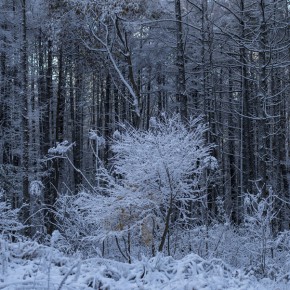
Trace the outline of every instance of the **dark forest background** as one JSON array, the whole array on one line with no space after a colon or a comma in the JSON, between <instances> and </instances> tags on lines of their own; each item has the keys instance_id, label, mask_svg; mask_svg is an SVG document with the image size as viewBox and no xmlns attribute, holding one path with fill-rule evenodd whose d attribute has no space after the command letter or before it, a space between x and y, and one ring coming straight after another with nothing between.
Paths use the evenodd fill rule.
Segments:
<instances>
[{"instance_id":1,"label":"dark forest background","mask_svg":"<svg viewBox=\"0 0 290 290\"><path fill-rule=\"evenodd\" d=\"M243 224L247 213L244 204L247 193L257 195L261 201L275 195L271 205L276 217L270 222L273 235L289 229L289 171L290 50L289 0L240 0L194 1L186 0L164 1L121 1L0 0L0 185L3 199L20 211L21 220L32 227L26 228L26 234L32 236L37 232L51 233L56 229L55 206L58 197L64 194L74 195L83 190L89 191L98 186L96 176L101 165L110 170L112 153L110 142L122 123L129 124L135 128L145 130L149 129L151 120L158 119L178 113L184 123L192 117L202 116L209 129L205 134L207 142L216 144L212 154L218 160L219 168L207 186L207 207L210 217L214 220L218 213L219 205L222 199L225 213L233 225ZM48 150L60 144L65 146L72 143L71 150L56 157Z\"/></svg>"}]
</instances>

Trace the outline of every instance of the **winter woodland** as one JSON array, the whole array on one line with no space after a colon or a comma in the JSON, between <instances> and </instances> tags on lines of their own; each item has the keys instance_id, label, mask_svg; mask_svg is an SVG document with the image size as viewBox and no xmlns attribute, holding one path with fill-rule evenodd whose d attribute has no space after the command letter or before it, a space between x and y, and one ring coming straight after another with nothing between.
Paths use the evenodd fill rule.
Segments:
<instances>
[{"instance_id":1,"label":"winter woodland","mask_svg":"<svg viewBox=\"0 0 290 290\"><path fill-rule=\"evenodd\" d=\"M47 289L100 289L105 290L158 289L290 289L290 29L290 7L287 0L26 0L0 0L0 289Z\"/></svg>"}]
</instances>

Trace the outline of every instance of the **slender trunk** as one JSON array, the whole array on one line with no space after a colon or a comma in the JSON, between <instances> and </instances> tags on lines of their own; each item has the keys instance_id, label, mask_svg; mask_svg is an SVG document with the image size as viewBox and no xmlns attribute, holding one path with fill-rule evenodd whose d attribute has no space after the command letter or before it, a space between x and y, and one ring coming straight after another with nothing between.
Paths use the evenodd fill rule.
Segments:
<instances>
[{"instance_id":1,"label":"slender trunk","mask_svg":"<svg viewBox=\"0 0 290 290\"><path fill-rule=\"evenodd\" d=\"M28 88L28 69L27 46L28 46L27 39L27 34L26 11L26 0L22 0L22 54L21 58L22 76L22 122L23 144L22 161L23 177L22 181L23 191L23 221L26 226L25 233L28 237L30 234L30 219L29 221L30 213L30 205L29 182L29 130L28 107L29 103Z\"/></svg>"},{"instance_id":2,"label":"slender trunk","mask_svg":"<svg viewBox=\"0 0 290 290\"><path fill-rule=\"evenodd\" d=\"M73 161L74 165L77 169L82 170L81 166L82 162L82 158L81 154L82 148L82 108L81 99L83 80L82 82L82 77L81 60L77 59L76 77L75 84L75 95L73 100L72 98L73 104L72 110L73 126L72 130L73 140L75 142L75 146L73 148ZM75 192L77 193L82 183L82 176L79 171L74 170L74 176Z\"/></svg>"},{"instance_id":3,"label":"slender trunk","mask_svg":"<svg viewBox=\"0 0 290 290\"><path fill-rule=\"evenodd\" d=\"M187 118L188 118L187 111L187 98L186 87L185 64L184 46L183 31L182 22L181 5L181 1L179 0L175 0L175 7L176 23L177 45L176 60L176 64L178 69L177 80L177 102L179 103L180 109L180 114L183 121L186 122Z\"/></svg>"},{"instance_id":4,"label":"slender trunk","mask_svg":"<svg viewBox=\"0 0 290 290\"><path fill-rule=\"evenodd\" d=\"M150 118L151 102L151 91L150 93L151 89L151 67L150 69L148 78L147 91L147 96L146 111L146 115L145 120L146 118L146 128L148 131L150 124Z\"/></svg>"},{"instance_id":5,"label":"slender trunk","mask_svg":"<svg viewBox=\"0 0 290 290\"><path fill-rule=\"evenodd\" d=\"M43 150L45 156L48 152L48 151L52 144L51 140L55 139L51 137L54 135L52 133L53 128L52 123L52 119L53 115L52 112L53 90L53 43L51 39L48 40L47 55L47 60L46 83L46 93L42 102L44 111L42 122ZM48 187L45 191L45 197L44 199L47 206L53 206L54 202L54 194L55 190L54 185L54 176L50 175L47 181L48 183ZM48 234L52 234L54 228L54 224L55 220L53 211L49 210L47 214L47 230Z\"/></svg>"},{"instance_id":6,"label":"slender trunk","mask_svg":"<svg viewBox=\"0 0 290 290\"><path fill-rule=\"evenodd\" d=\"M166 241L166 238L169 232L170 222L171 217L173 210L173 199L171 196L170 201L169 208L168 208L165 219L165 223L163 232L160 243L158 249L159 252L162 252Z\"/></svg>"},{"instance_id":7,"label":"slender trunk","mask_svg":"<svg viewBox=\"0 0 290 290\"><path fill-rule=\"evenodd\" d=\"M258 101L260 105L259 112L259 137L259 148L258 152L259 156L259 166L260 176L258 176L260 181L260 187L262 191L263 196L266 197L268 180L267 173L267 165L269 161L269 152L267 146L268 137L267 118L266 113L268 94L267 65L266 45L267 39L267 31L265 9L265 5L264 0L261 0L260 4L261 14L260 35L260 49L259 56L260 64L259 62L258 96L260 98Z\"/></svg>"},{"instance_id":8,"label":"slender trunk","mask_svg":"<svg viewBox=\"0 0 290 290\"><path fill-rule=\"evenodd\" d=\"M108 165L110 153L109 155L109 141L111 129L111 124L109 123L113 121L111 120L110 115L110 100L112 96L111 95L111 77L109 72L107 73L106 82L105 94L104 107L104 136L106 144L105 143L104 154L104 162L107 166Z\"/></svg>"}]
</instances>

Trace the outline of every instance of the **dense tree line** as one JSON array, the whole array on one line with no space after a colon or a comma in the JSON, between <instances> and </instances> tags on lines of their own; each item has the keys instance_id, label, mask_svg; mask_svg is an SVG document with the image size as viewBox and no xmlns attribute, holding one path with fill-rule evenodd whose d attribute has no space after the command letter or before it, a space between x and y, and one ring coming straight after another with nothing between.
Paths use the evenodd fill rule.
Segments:
<instances>
[{"instance_id":1,"label":"dense tree line","mask_svg":"<svg viewBox=\"0 0 290 290\"><path fill-rule=\"evenodd\" d=\"M184 123L191 118L202 115L210 129L205 133L207 142L216 144L213 153L219 164L219 169L207 186L207 206L210 219L214 219L218 212L218 200L223 200L225 211L233 224L242 224L247 213L244 203L247 194L259 194L260 198L266 199L272 194L278 197L273 205L278 215L271 225L274 233L289 229L289 91L290 32L289 27L289 3L285 0L215 0L136 1L124 0L115 1L95 0L88 1L0 0L0 186L4 193L2 197L16 209L21 208L20 213L23 222L29 225L27 235L33 235L37 232L52 233L56 224L55 204L59 196L66 193L74 195L83 189L93 190L99 186L96 176L102 166L110 170L113 153L110 143L114 134L122 129L121 123L129 124L137 129L148 130L154 117L160 120L166 116L179 113ZM67 140L74 144L65 156L61 154L57 157L49 152Z\"/></svg>"}]
</instances>

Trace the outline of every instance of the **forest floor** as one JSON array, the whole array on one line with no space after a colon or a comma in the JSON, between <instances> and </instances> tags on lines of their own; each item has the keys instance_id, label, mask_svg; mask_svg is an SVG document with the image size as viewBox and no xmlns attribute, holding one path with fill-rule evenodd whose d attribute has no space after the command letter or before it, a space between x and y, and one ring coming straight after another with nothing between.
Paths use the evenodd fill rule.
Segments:
<instances>
[{"instance_id":1,"label":"forest floor","mask_svg":"<svg viewBox=\"0 0 290 290\"><path fill-rule=\"evenodd\" d=\"M141 261L135 261L131 264L124 263L98 257L83 260L77 257L67 257L54 248L44 246L33 242L18 243L12 244L1 240L0 269L0 289L11 290L82 290L100 289L117 290L131 290L135 289L152 290L197 290L201 289L214 290L230 289L235 290L260 290L264 289L275 290L283 290L290 289L290 283L282 280L276 281L266 278L258 280L254 275L246 275L240 270L229 267L220 259L205 260L194 254L188 255L182 259L178 260L160 255L150 259L143 257Z\"/></svg>"}]
</instances>

